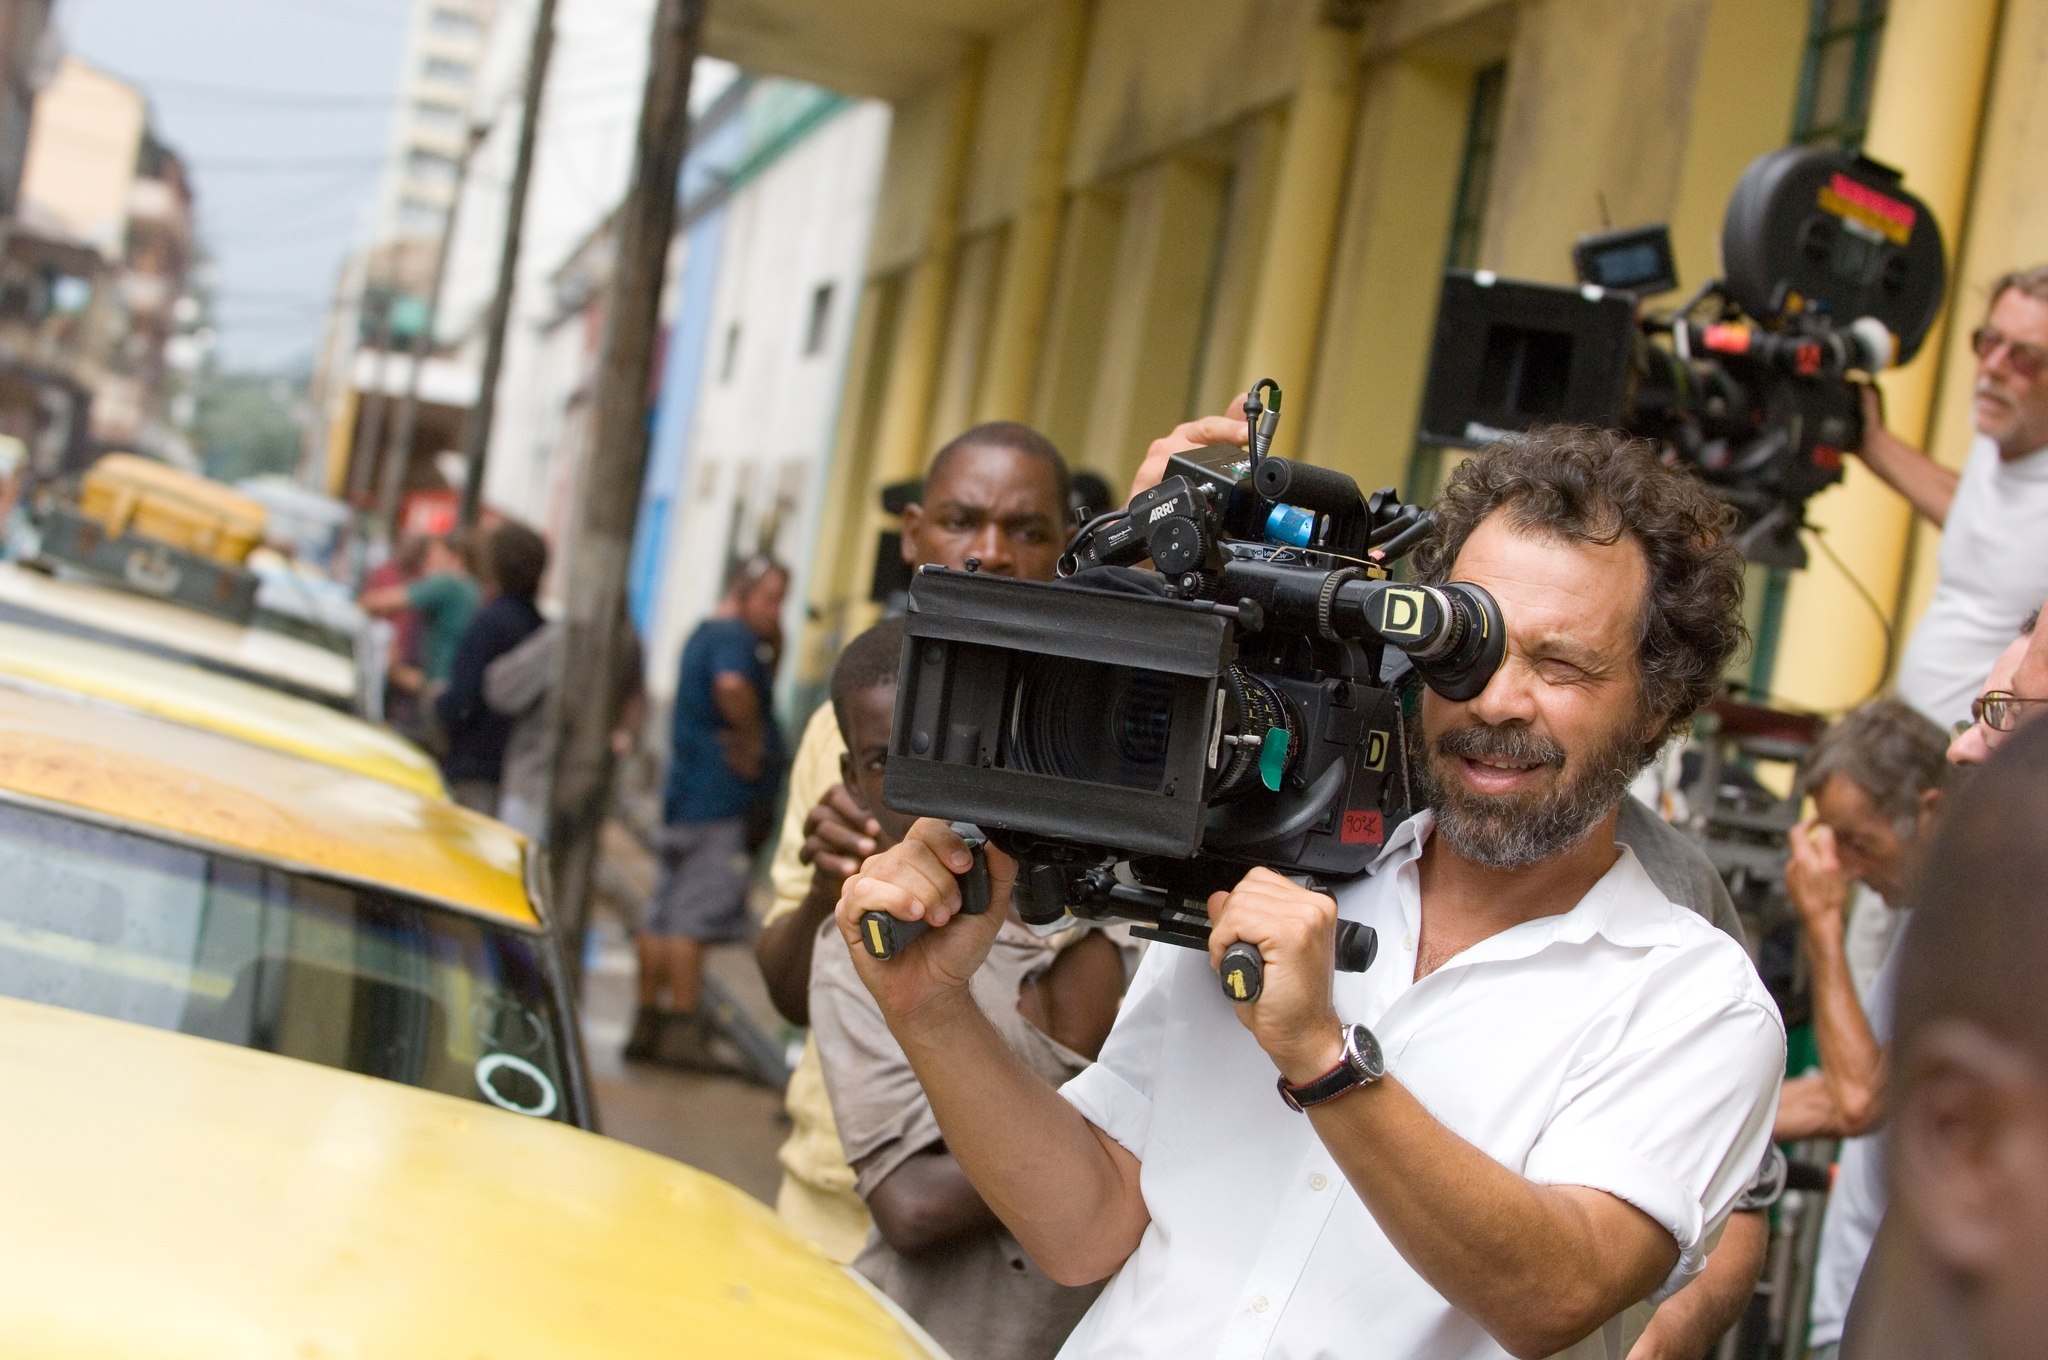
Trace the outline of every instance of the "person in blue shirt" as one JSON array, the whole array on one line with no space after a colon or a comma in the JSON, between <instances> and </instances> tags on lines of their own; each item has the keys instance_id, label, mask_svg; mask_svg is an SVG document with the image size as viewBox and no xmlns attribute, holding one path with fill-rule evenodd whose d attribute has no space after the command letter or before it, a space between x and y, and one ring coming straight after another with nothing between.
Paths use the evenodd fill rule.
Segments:
<instances>
[{"instance_id":1,"label":"person in blue shirt","mask_svg":"<svg viewBox=\"0 0 2048 1360\"><path fill-rule=\"evenodd\" d=\"M720 608L693 633L683 650L672 718L670 763L664 794L664 828L659 843L662 873L644 930L635 938L639 962L639 1008L625 1056L693 1067L716 1067L705 1046L711 1030L698 1013L705 947L744 940L749 936L745 899L752 852L761 841L749 828L764 828L788 758L772 713L772 682L780 648L780 618L790 579L786 567L763 555L746 561L732 574Z\"/></svg>"}]
</instances>

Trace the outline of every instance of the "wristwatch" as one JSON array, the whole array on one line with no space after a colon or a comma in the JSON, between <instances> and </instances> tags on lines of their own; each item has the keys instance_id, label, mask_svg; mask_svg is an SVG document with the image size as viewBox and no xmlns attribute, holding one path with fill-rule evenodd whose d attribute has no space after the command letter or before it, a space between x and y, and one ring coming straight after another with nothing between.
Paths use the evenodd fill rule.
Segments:
<instances>
[{"instance_id":1,"label":"wristwatch","mask_svg":"<svg viewBox=\"0 0 2048 1360\"><path fill-rule=\"evenodd\" d=\"M1290 1085L1283 1074L1278 1080L1278 1089L1282 1099L1291 1109L1300 1112L1333 1099L1354 1088L1371 1084L1384 1076L1386 1069L1384 1057L1378 1040L1363 1023L1341 1026L1344 1042L1340 1060L1328 1073L1300 1085Z\"/></svg>"}]
</instances>

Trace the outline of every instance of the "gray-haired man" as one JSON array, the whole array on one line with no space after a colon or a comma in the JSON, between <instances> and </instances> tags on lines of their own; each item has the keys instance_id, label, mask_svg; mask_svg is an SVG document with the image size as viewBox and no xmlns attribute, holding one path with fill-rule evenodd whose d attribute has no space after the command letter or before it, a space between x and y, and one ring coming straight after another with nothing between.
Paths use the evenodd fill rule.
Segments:
<instances>
[{"instance_id":1,"label":"gray-haired man","mask_svg":"<svg viewBox=\"0 0 2048 1360\"><path fill-rule=\"evenodd\" d=\"M1821 1073L1788 1080L1784 1086L1773 1136L1782 1141L1819 1136L1845 1137L1835 1192L1828 1205L1816 1275L1809 1341L1817 1355L1839 1343L1844 1316L1884 1207L1881 1134L1871 1132L1881 1117L1897 949L1894 945L1866 996L1860 999L1851 978L1845 940L1851 890L1857 881L1900 905L1940 819L1952 770L1943 730L1904 703L1886 699L1853 710L1825 734L1808 758L1803 783L1815 801L1816 815L1793 832L1793 856L1786 875L1788 893L1801 913L1812 980L1813 1022L1821 1060Z\"/></svg>"}]
</instances>

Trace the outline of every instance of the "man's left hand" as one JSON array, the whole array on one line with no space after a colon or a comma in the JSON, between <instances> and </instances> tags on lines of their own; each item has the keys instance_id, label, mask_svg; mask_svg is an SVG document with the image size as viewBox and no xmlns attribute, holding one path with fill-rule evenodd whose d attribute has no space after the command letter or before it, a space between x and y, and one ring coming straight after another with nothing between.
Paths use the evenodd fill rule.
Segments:
<instances>
[{"instance_id":1,"label":"man's left hand","mask_svg":"<svg viewBox=\"0 0 2048 1360\"><path fill-rule=\"evenodd\" d=\"M1131 499L1158 484L1164 477L1167 461L1173 454L1213 445L1232 444L1243 447L1249 443L1249 426L1242 413L1245 396L1240 394L1223 414L1198 418L1178 425L1167 435L1152 441L1134 479L1130 493Z\"/></svg>"},{"instance_id":2,"label":"man's left hand","mask_svg":"<svg viewBox=\"0 0 2048 1360\"><path fill-rule=\"evenodd\" d=\"M1263 986L1259 999L1236 1006L1239 1020L1249 1028L1290 1084L1302 1084L1328 1072L1342 1056L1342 1037L1332 995L1337 909L1332 897L1303 888L1270 869L1254 868L1230 894L1213 893L1206 907L1212 924L1210 950L1212 966L1220 968L1225 950L1240 939L1257 946L1263 958Z\"/></svg>"}]
</instances>

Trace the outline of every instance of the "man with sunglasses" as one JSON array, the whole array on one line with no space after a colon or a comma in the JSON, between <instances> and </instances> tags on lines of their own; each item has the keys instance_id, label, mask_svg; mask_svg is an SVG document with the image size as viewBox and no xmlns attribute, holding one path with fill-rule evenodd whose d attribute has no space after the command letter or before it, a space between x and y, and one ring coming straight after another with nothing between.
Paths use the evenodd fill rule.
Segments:
<instances>
[{"instance_id":1,"label":"man with sunglasses","mask_svg":"<svg viewBox=\"0 0 2048 1360\"><path fill-rule=\"evenodd\" d=\"M1884 429L1875 391L1865 392L1864 462L1943 531L1937 589L1900 662L1898 696L1946 727L1963 720L1985 677L2026 614L2048 596L2048 540L2038 530L2048 515L2048 264L2006 274L1992 283L1987 320L1971 335L1978 362L1974 391L1975 442L1959 476Z\"/></svg>"}]
</instances>

